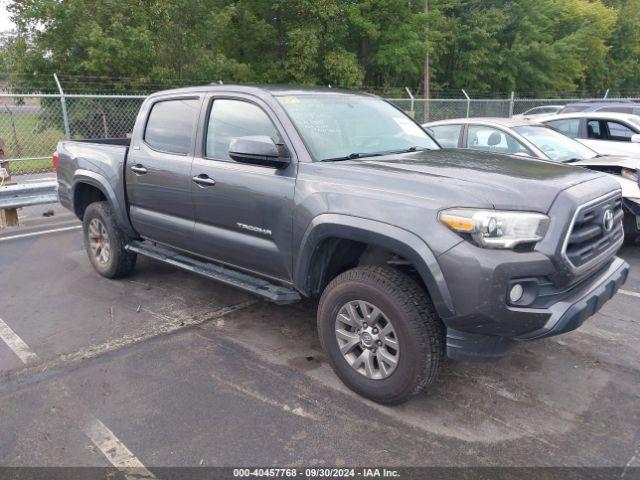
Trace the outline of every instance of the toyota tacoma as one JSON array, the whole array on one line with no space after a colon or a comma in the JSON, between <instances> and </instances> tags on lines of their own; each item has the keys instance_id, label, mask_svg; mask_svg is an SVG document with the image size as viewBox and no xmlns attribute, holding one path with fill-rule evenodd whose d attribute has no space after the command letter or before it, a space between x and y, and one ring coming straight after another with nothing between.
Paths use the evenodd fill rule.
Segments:
<instances>
[{"instance_id":1,"label":"toyota tacoma","mask_svg":"<svg viewBox=\"0 0 640 480\"><path fill-rule=\"evenodd\" d=\"M611 298L627 277L629 266L615 254L623 241L621 186L603 173L550 162L468 150L443 150L411 117L383 99L371 95L327 89L233 86L220 85L180 89L153 94L144 101L130 138L59 142L55 153L60 201L83 221L87 255L98 273L111 279L131 273L140 254L242 289L281 305L307 298L317 299L318 334L332 369L349 388L374 401L395 405L425 390L434 380L445 357L469 361L496 361L517 344L574 330Z\"/></svg>"}]
</instances>

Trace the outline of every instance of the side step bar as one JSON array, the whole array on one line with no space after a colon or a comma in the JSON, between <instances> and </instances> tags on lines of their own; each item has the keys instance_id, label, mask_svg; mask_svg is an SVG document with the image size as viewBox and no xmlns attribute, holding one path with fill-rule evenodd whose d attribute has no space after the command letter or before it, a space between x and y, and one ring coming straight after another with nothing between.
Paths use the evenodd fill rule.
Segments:
<instances>
[{"instance_id":1,"label":"side step bar","mask_svg":"<svg viewBox=\"0 0 640 480\"><path fill-rule=\"evenodd\" d=\"M296 302L301 299L300 294L293 289L278 285L251 275L212 263L200 261L167 248L140 241L133 241L125 246L126 250L140 254L223 283L257 295L277 304L287 304Z\"/></svg>"}]
</instances>

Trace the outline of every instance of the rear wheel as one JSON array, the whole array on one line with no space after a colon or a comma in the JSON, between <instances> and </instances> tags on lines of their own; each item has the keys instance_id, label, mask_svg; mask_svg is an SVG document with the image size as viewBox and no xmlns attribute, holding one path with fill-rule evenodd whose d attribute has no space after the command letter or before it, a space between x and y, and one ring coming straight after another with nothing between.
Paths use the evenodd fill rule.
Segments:
<instances>
[{"instance_id":1,"label":"rear wheel","mask_svg":"<svg viewBox=\"0 0 640 480\"><path fill-rule=\"evenodd\" d=\"M421 392L436 378L444 350L444 329L434 310L428 297L413 279L392 268L377 266L373 267L359 267L345 272L334 279L323 292L318 309L318 328L320 339L335 372L348 387L360 394L379 403L390 404L400 403Z\"/></svg>"},{"instance_id":2,"label":"rear wheel","mask_svg":"<svg viewBox=\"0 0 640 480\"><path fill-rule=\"evenodd\" d=\"M83 224L85 247L90 260L97 272L108 278L115 278L128 275L135 268L136 254L125 250L127 237L117 224L110 206L107 202L96 202L89 205L84 213Z\"/></svg>"}]
</instances>

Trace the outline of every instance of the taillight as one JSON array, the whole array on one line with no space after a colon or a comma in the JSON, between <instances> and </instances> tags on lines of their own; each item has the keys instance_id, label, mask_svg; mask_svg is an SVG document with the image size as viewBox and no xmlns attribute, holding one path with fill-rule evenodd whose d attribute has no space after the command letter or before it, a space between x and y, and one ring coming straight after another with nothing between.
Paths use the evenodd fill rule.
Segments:
<instances>
[{"instance_id":1,"label":"taillight","mask_svg":"<svg viewBox=\"0 0 640 480\"><path fill-rule=\"evenodd\" d=\"M53 154L53 167L56 172L58 168L58 153L56 150Z\"/></svg>"}]
</instances>

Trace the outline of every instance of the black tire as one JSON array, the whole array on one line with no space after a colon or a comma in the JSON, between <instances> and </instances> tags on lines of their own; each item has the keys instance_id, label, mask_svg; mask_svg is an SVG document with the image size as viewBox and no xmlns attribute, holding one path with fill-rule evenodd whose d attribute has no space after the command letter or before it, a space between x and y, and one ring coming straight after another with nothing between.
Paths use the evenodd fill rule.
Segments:
<instances>
[{"instance_id":1,"label":"black tire","mask_svg":"<svg viewBox=\"0 0 640 480\"><path fill-rule=\"evenodd\" d=\"M395 269L384 266L357 267L339 275L326 287L319 302L317 318L320 341L336 374L351 389L361 395L376 402L389 405L401 403L422 392L435 380L444 354L444 327L437 315L428 296L413 279ZM397 365L389 377L377 379L368 378L354 369L341 353L335 332L336 319L341 308L348 302L358 300L368 302L380 309L393 325L400 347Z\"/></svg>"},{"instance_id":2,"label":"black tire","mask_svg":"<svg viewBox=\"0 0 640 480\"><path fill-rule=\"evenodd\" d=\"M86 209L83 216L83 227L85 247L90 260L96 271L101 275L108 278L116 278L125 276L131 273L135 266L137 257L135 253L129 252L124 249L128 239L125 233L121 230L116 221L112 210L110 206L107 202L96 202L89 205ZM93 219L97 219L105 228L108 235L108 244L110 248L110 254L108 260L104 262L100 262L92 250L90 243L89 234L90 225Z\"/></svg>"},{"instance_id":3,"label":"black tire","mask_svg":"<svg viewBox=\"0 0 640 480\"><path fill-rule=\"evenodd\" d=\"M640 230L638 227L638 220L636 216L631 212L625 211L623 222L625 238L625 244L630 245L636 245L640 240Z\"/></svg>"}]
</instances>

